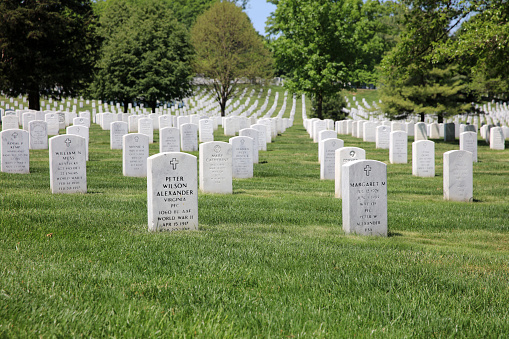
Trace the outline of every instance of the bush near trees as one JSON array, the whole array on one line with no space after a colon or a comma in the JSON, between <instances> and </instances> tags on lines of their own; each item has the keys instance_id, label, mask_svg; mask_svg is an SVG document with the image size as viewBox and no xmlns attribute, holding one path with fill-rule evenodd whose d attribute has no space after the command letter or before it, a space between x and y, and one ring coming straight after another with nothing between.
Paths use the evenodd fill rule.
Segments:
<instances>
[{"instance_id":1,"label":"bush near trees","mask_svg":"<svg viewBox=\"0 0 509 339\"><path fill-rule=\"evenodd\" d=\"M29 109L40 110L40 95L46 95L56 97L76 95L87 86L87 82L91 80L93 66L96 60L99 43L96 33L97 21L92 9L91 1L62 0L30 0L26 1L2 0L0 4L0 90L9 96L28 95Z\"/></svg>"},{"instance_id":2,"label":"bush near trees","mask_svg":"<svg viewBox=\"0 0 509 339\"><path fill-rule=\"evenodd\" d=\"M225 117L225 109L227 101L232 95L239 84L248 80L252 82L258 79L266 79L272 76L272 59L269 51L262 39L255 30L247 15L238 6L231 2L225 1L216 3L198 18L191 31L191 38L196 54L194 65L195 72L206 78L206 86L209 86L216 100L220 104L221 115Z\"/></svg>"}]
</instances>

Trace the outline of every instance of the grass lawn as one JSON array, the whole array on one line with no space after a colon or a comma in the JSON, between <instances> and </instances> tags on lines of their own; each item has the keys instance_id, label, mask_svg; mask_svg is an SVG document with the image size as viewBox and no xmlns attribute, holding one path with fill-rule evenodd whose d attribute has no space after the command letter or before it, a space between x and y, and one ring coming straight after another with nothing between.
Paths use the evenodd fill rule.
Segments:
<instances>
[{"instance_id":1,"label":"grass lawn","mask_svg":"<svg viewBox=\"0 0 509 339\"><path fill-rule=\"evenodd\" d=\"M48 150L30 150L30 175L0 174L0 337L239 337L243 338L262 337L290 338L295 337L506 337L509 332L509 150L493 151L480 139L478 152L479 162L474 164L474 203L443 202L442 177L442 156L445 151L460 149L458 143L436 142L436 177L418 178L411 175L411 137L409 141L409 164L388 165L388 205L389 237L382 238L347 235L342 231L341 200L334 198L334 181L319 181L318 145L313 143L302 126L301 99L298 95L295 124L260 153L260 163L255 165L253 179L233 180L233 195L199 194L199 232L148 233L146 179L122 177L122 151L109 149L109 133L93 125L90 132L90 160L87 164L88 194L60 195L50 194ZM349 136L340 136L346 145L365 148L367 158L388 163L388 150L377 150L374 145ZM215 135L216 140L227 141L220 128ZM159 145L153 143L149 155L157 154ZM287 103L287 117L291 107L291 95Z\"/></svg>"}]
</instances>

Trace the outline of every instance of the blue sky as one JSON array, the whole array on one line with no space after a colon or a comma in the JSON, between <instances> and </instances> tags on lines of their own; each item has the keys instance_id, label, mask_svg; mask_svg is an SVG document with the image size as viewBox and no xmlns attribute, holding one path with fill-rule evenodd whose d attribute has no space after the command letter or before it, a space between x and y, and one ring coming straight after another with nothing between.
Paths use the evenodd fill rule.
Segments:
<instances>
[{"instance_id":1,"label":"blue sky","mask_svg":"<svg viewBox=\"0 0 509 339\"><path fill-rule=\"evenodd\" d=\"M249 0L246 11L252 22L254 27L260 34L265 35L265 22L270 13L276 10L276 6L270 3L268 3L264 0Z\"/></svg>"}]
</instances>

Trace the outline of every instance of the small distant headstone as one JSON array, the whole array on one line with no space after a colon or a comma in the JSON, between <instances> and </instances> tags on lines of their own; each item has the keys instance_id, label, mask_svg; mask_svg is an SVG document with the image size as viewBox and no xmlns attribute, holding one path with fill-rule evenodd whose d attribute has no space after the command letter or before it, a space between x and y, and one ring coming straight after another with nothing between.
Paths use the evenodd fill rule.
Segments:
<instances>
[{"instance_id":1,"label":"small distant headstone","mask_svg":"<svg viewBox=\"0 0 509 339\"><path fill-rule=\"evenodd\" d=\"M229 142L232 147L232 177L240 179L249 178L253 178L253 147L254 141L252 138L245 136L238 136L238 137L229 138Z\"/></svg>"},{"instance_id":2,"label":"small distant headstone","mask_svg":"<svg viewBox=\"0 0 509 339\"><path fill-rule=\"evenodd\" d=\"M252 146L253 152L253 164L258 164L259 162L259 132L257 129L251 128L244 128L239 131L239 136L243 136L252 138L253 140L253 148Z\"/></svg>"},{"instance_id":3,"label":"small distant headstone","mask_svg":"<svg viewBox=\"0 0 509 339\"><path fill-rule=\"evenodd\" d=\"M450 142L455 141L455 124L453 123L445 123L444 126L444 141L446 142Z\"/></svg>"},{"instance_id":4,"label":"small distant headstone","mask_svg":"<svg viewBox=\"0 0 509 339\"><path fill-rule=\"evenodd\" d=\"M337 139L337 132L333 130L323 130L319 132L318 141L318 159L319 163L321 163L323 154L322 147L323 146L322 141L328 139L333 138Z\"/></svg>"},{"instance_id":5,"label":"small distant headstone","mask_svg":"<svg viewBox=\"0 0 509 339\"><path fill-rule=\"evenodd\" d=\"M232 147L230 144L223 142L216 141L199 144L199 166L200 167L199 174L200 191L207 193L220 193L231 194L233 190L232 189Z\"/></svg>"},{"instance_id":6,"label":"small distant headstone","mask_svg":"<svg viewBox=\"0 0 509 339\"><path fill-rule=\"evenodd\" d=\"M75 135L61 135L49 138L49 153L50 175L50 188L53 193L87 193L86 158L85 138Z\"/></svg>"},{"instance_id":7,"label":"small distant headstone","mask_svg":"<svg viewBox=\"0 0 509 339\"><path fill-rule=\"evenodd\" d=\"M169 152L154 155L148 158L147 163L147 196L148 218L148 227L149 231L161 231L194 230L198 230L198 198L197 175L197 158L189 154L178 152Z\"/></svg>"},{"instance_id":8,"label":"small distant headstone","mask_svg":"<svg viewBox=\"0 0 509 339\"><path fill-rule=\"evenodd\" d=\"M407 148L408 146L408 142L407 133L403 131L394 131L390 133L390 138L389 159L391 164L401 163L405 164L408 160L408 152Z\"/></svg>"},{"instance_id":9,"label":"small distant headstone","mask_svg":"<svg viewBox=\"0 0 509 339\"><path fill-rule=\"evenodd\" d=\"M387 217L387 173L386 164L373 160L357 160L344 165L342 171L342 210L343 230L347 233L354 233L364 235L387 236L388 232Z\"/></svg>"},{"instance_id":10,"label":"small distant headstone","mask_svg":"<svg viewBox=\"0 0 509 339\"><path fill-rule=\"evenodd\" d=\"M82 126L79 125L75 126L71 126L67 127L66 132L68 134L77 135L82 137L85 138L85 145L86 149L85 153L87 162L89 159L88 149L89 143L89 128L85 126Z\"/></svg>"},{"instance_id":11,"label":"small distant headstone","mask_svg":"<svg viewBox=\"0 0 509 339\"><path fill-rule=\"evenodd\" d=\"M31 112L27 112L22 114L22 124L23 130L28 131L29 127L29 122L37 119L35 113Z\"/></svg>"},{"instance_id":12,"label":"small distant headstone","mask_svg":"<svg viewBox=\"0 0 509 339\"><path fill-rule=\"evenodd\" d=\"M29 132L19 129L11 129L0 132L1 141L0 146L0 164L1 172L10 173L26 174L29 173Z\"/></svg>"},{"instance_id":13,"label":"small distant headstone","mask_svg":"<svg viewBox=\"0 0 509 339\"><path fill-rule=\"evenodd\" d=\"M182 152L192 152L198 150L198 136L197 134L198 130L198 126L190 123L180 125L181 147Z\"/></svg>"},{"instance_id":14,"label":"small distant headstone","mask_svg":"<svg viewBox=\"0 0 509 339\"><path fill-rule=\"evenodd\" d=\"M368 121L364 123L363 128L363 141L368 142L376 142L376 133L377 123Z\"/></svg>"},{"instance_id":15,"label":"small distant headstone","mask_svg":"<svg viewBox=\"0 0 509 339\"><path fill-rule=\"evenodd\" d=\"M504 133L502 127L492 127L490 131L490 149L499 150L504 150L505 148L505 140Z\"/></svg>"},{"instance_id":16,"label":"small distant headstone","mask_svg":"<svg viewBox=\"0 0 509 339\"><path fill-rule=\"evenodd\" d=\"M146 117L138 120L138 133L144 134L148 136L149 138L149 143L153 143L154 141L153 133L154 129L153 123L153 119L149 118L150 117Z\"/></svg>"},{"instance_id":17,"label":"small distant headstone","mask_svg":"<svg viewBox=\"0 0 509 339\"><path fill-rule=\"evenodd\" d=\"M336 150L335 159L335 198L341 198L341 192L342 188L341 181L341 176L343 165L350 162L358 160L365 160L366 158L364 149L356 147L344 147Z\"/></svg>"},{"instance_id":18,"label":"small distant headstone","mask_svg":"<svg viewBox=\"0 0 509 339\"><path fill-rule=\"evenodd\" d=\"M454 201L464 201L469 202L473 201L473 170L472 153L459 150L461 151L448 151L443 154L443 183L444 199Z\"/></svg>"},{"instance_id":19,"label":"small distant headstone","mask_svg":"<svg viewBox=\"0 0 509 339\"><path fill-rule=\"evenodd\" d=\"M110 149L122 149L123 141L123 136L127 134L128 134L128 123L119 121L115 122L113 122L110 126Z\"/></svg>"},{"instance_id":20,"label":"small distant headstone","mask_svg":"<svg viewBox=\"0 0 509 339\"><path fill-rule=\"evenodd\" d=\"M66 127L66 112L59 112L55 113L57 114L59 125L59 130L61 129L65 129Z\"/></svg>"},{"instance_id":21,"label":"small distant headstone","mask_svg":"<svg viewBox=\"0 0 509 339\"><path fill-rule=\"evenodd\" d=\"M159 128L160 130L167 127L172 127L172 120L171 115L161 115L163 116L159 116Z\"/></svg>"},{"instance_id":22,"label":"small distant headstone","mask_svg":"<svg viewBox=\"0 0 509 339\"><path fill-rule=\"evenodd\" d=\"M412 175L420 177L435 177L435 145L433 141L425 140L420 140L412 143Z\"/></svg>"},{"instance_id":23,"label":"small distant headstone","mask_svg":"<svg viewBox=\"0 0 509 339\"><path fill-rule=\"evenodd\" d=\"M440 134L439 125L436 123L431 123L430 126L430 139L438 139L440 138Z\"/></svg>"},{"instance_id":24,"label":"small distant headstone","mask_svg":"<svg viewBox=\"0 0 509 339\"><path fill-rule=\"evenodd\" d=\"M414 140L417 141L423 140L427 140L427 136L426 125L424 122L419 122L414 125Z\"/></svg>"},{"instance_id":25,"label":"small distant headstone","mask_svg":"<svg viewBox=\"0 0 509 339\"><path fill-rule=\"evenodd\" d=\"M47 128L48 136L54 136L59 134L60 124L58 115L55 113L48 113L46 114L45 115L45 120L47 123Z\"/></svg>"},{"instance_id":26,"label":"small distant headstone","mask_svg":"<svg viewBox=\"0 0 509 339\"><path fill-rule=\"evenodd\" d=\"M460 134L460 150L467 151L472 153L472 159L473 163L478 161L477 154L477 133L475 132L464 132Z\"/></svg>"},{"instance_id":27,"label":"small distant headstone","mask_svg":"<svg viewBox=\"0 0 509 339\"><path fill-rule=\"evenodd\" d=\"M15 129L19 129L19 121L17 116L13 115L9 115L2 117L2 130Z\"/></svg>"},{"instance_id":28,"label":"small distant headstone","mask_svg":"<svg viewBox=\"0 0 509 339\"><path fill-rule=\"evenodd\" d=\"M335 158L336 154L336 150L342 148L344 145L344 141L340 139L334 138L330 138L321 141L321 153L320 174L320 180L334 180L335 176L335 167L336 163Z\"/></svg>"},{"instance_id":29,"label":"small distant headstone","mask_svg":"<svg viewBox=\"0 0 509 339\"><path fill-rule=\"evenodd\" d=\"M261 151L266 151L267 149L267 135L266 137L267 130L266 126L261 124L255 124L251 126L251 128L256 129L259 133L259 137L258 139L259 143L258 150Z\"/></svg>"},{"instance_id":30,"label":"small distant headstone","mask_svg":"<svg viewBox=\"0 0 509 339\"><path fill-rule=\"evenodd\" d=\"M48 149L48 143L47 122L40 120L34 120L29 123L29 149Z\"/></svg>"},{"instance_id":31,"label":"small distant headstone","mask_svg":"<svg viewBox=\"0 0 509 339\"><path fill-rule=\"evenodd\" d=\"M199 125L199 141L202 142L207 142L214 141L214 137L213 133L214 131L213 127L213 123L211 119L200 119L198 123Z\"/></svg>"},{"instance_id":32,"label":"small distant headstone","mask_svg":"<svg viewBox=\"0 0 509 339\"><path fill-rule=\"evenodd\" d=\"M390 126L384 125L376 127L376 148L379 149L389 149L390 147L390 132L391 134Z\"/></svg>"},{"instance_id":33,"label":"small distant headstone","mask_svg":"<svg viewBox=\"0 0 509 339\"><path fill-rule=\"evenodd\" d=\"M137 115L132 115L128 116L128 132L131 133L138 133L138 120L143 116Z\"/></svg>"},{"instance_id":34,"label":"small distant headstone","mask_svg":"<svg viewBox=\"0 0 509 339\"><path fill-rule=\"evenodd\" d=\"M147 135L139 133L134 133L130 134L123 135L123 175L130 177L147 177L147 159L149 156L149 138Z\"/></svg>"},{"instance_id":35,"label":"small distant headstone","mask_svg":"<svg viewBox=\"0 0 509 339\"><path fill-rule=\"evenodd\" d=\"M90 127L90 121L88 118L82 117L77 117L73 119L73 126L84 126L88 128Z\"/></svg>"},{"instance_id":36,"label":"small distant headstone","mask_svg":"<svg viewBox=\"0 0 509 339\"><path fill-rule=\"evenodd\" d=\"M180 132L178 128L174 127L165 127L160 129L159 136L159 150L161 153L166 152L180 152L181 148L180 143Z\"/></svg>"}]
</instances>

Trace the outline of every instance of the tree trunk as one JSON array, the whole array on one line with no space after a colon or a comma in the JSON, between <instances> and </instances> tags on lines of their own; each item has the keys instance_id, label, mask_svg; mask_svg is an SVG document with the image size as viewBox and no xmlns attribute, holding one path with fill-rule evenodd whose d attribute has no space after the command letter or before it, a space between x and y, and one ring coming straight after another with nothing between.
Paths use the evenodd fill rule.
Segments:
<instances>
[{"instance_id":1,"label":"tree trunk","mask_svg":"<svg viewBox=\"0 0 509 339\"><path fill-rule=\"evenodd\" d=\"M28 92L29 109L33 110L40 111L40 94L38 90L32 90Z\"/></svg>"},{"instance_id":2,"label":"tree trunk","mask_svg":"<svg viewBox=\"0 0 509 339\"><path fill-rule=\"evenodd\" d=\"M128 113L128 106L130 102L130 100L128 99L124 99L123 102L124 110L123 108L124 113Z\"/></svg>"},{"instance_id":3,"label":"tree trunk","mask_svg":"<svg viewBox=\"0 0 509 339\"><path fill-rule=\"evenodd\" d=\"M219 104L220 104L221 113L221 117L225 117L225 112L226 100L223 100L223 98Z\"/></svg>"},{"instance_id":4,"label":"tree trunk","mask_svg":"<svg viewBox=\"0 0 509 339\"><path fill-rule=\"evenodd\" d=\"M420 113L420 120L421 122L425 122L425 114L424 113Z\"/></svg>"},{"instance_id":5,"label":"tree trunk","mask_svg":"<svg viewBox=\"0 0 509 339\"><path fill-rule=\"evenodd\" d=\"M443 123L444 119L443 114L439 114L437 115L438 121L438 123Z\"/></svg>"}]
</instances>

